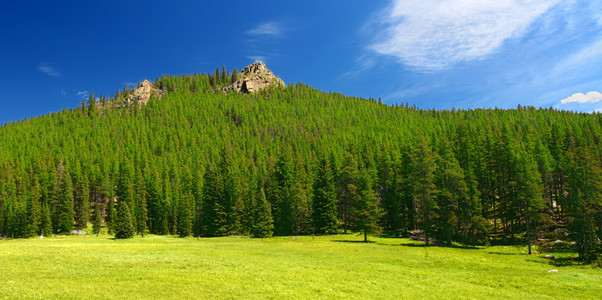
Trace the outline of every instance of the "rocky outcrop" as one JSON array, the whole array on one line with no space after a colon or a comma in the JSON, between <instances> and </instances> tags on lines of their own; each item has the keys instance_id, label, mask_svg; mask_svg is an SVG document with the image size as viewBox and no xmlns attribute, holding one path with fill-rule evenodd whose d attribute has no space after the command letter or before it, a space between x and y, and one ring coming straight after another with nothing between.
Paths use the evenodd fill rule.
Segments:
<instances>
[{"instance_id":1,"label":"rocky outcrop","mask_svg":"<svg viewBox=\"0 0 602 300\"><path fill-rule=\"evenodd\" d=\"M243 93L252 93L266 88L272 86L284 86L284 82L270 71L263 62L257 62L248 66L238 74L238 79L233 83L223 88L223 91L235 91Z\"/></svg>"},{"instance_id":2,"label":"rocky outcrop","mask_svg":"<svg viewBox=\"0 0 602 300\"><path fill-rule=\"evenodd\" d=\"M124 105L129 106L138 105L139 108L147 104L149 100L152 96L156 96L158 98L162 98L164 92L158 88L151 83L147 80L142 81L144 82L139 83L137 88L129 95L124 99Z\"/></svg>"}]
</instances>

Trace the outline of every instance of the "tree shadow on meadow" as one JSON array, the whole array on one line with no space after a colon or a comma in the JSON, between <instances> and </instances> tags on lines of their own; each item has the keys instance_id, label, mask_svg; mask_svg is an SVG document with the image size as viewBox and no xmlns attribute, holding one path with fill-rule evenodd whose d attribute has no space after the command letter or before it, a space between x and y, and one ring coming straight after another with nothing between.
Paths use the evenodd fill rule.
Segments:
<instances>
[{"instance_id":1,"label":"tree shadow on meadow","mask_svg":"<svg viewBox=\"0 0 602 300\"><path fill-rule=\"evenodd\" d=\"M391 246L400 246L418 248L426 248L424 247L433 248L447 248L460 249L473 250L477 250L481 249L480 247L476 246L477 247L470 246L454 245L432 244L431 244L427 246L423 243L411 243L389 244L383 244L379 243L380 245Z\"/></svg>"},{"instance_id":2,"label":"tree shadow on meadow","mask_svg":"<svg viewBox=\"0 0 602 300\"><path fill-rule=\"evenodd\" d=\"M376 243L375 241L371 241L355 240L331 240L332 242L349 243L367 244Z\"/></svg>"}]
</instances>

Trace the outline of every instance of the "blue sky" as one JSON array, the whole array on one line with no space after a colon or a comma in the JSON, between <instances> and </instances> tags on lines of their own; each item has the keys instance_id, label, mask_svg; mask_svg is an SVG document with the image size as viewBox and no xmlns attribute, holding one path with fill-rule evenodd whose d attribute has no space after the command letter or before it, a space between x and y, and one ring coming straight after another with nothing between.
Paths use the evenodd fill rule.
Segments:
<instances>
[{"instance_id":1,"label":"blue sky","mask_svg":"<svg viewBox=\"0 0 602 300\"><path fill-rule=\"evenodd\" d=\"M241 68L259 59L287 83L302 82L326 92L338 92L352 96L381 98L385 104L406 103L428 109L474 108L485 107L514 108L519 104L589 112L602 109L602 0L583 1L535 0L399 0L377 1L354 0L328 1L184 1L1 1L0 6L0 124L77 106L89 94L113 94L116 89L134 84L146 78L154 79L164 74L184 74L214 71L216 67Z\"/></svg>"}]
</instances>

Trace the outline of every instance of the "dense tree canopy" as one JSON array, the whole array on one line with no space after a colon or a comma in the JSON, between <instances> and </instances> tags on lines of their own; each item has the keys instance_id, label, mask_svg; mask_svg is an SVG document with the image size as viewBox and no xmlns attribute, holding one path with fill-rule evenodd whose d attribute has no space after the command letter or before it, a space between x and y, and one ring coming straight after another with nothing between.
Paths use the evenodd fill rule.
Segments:
<instances>
[{"instance_id":1,"label":"dense tree canopy","mask_svg":"<svg viewBox=\"0 0 602 300\"><path fill-rule=\"evenodd\" d=\"M4 125L0 128L0 235L15 238L84 228L91 221L95 228L121 226L126 212L136 233L212 236L247 234L258 236L329 233L349 228L367 233L383 230L403 235L416 230L423 232L427 242L475 244L500 241L529 243L540 237L575 241L581 257L590 259L599 252L602 226L602 116L528 107L511 110L496 109L427 111L406 106L387 106L374 101L321 92L302 84L265 90L254 94L223 93L220 89L238 76L219 69L212 75L164 76L154 83L167 94L161 99L151 99L145 107L120 105L132 90L119 91L111 98L91 96L87 105Z\"/></svg>"}]
</instances>

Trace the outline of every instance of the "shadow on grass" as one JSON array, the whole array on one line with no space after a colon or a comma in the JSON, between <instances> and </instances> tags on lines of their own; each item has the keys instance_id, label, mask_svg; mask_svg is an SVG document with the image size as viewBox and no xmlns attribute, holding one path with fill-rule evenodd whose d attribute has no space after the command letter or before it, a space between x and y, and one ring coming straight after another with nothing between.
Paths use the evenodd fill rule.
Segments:
<instances>
[{"instance_id":1,"label":"shadow on grass","mask_svg":"<svg viewBox=\"0 0 602 300\"><path fill-rule=\"evenodd\" d=\"M488 252L488 254L499 255L511 256L520 255L525 255L525 254L509 252Z\"/></svg>"},{"instance_id":2,"label":"shadow on grass","mask_svg":"<svg viewBox=\"0 0 602 300\"><path fill-rule=\"evenodd\" d=\"M445 245L435 244L431 244L427 246L430 248L448 248L461 249L474 250L478 250L481 248L477 247L468 246L454 245ZM379 242L379 245L390 246L400 246L418 248L422 248L427 247L424 243L420 244L414 243L410 243L390 244L380 244Z\"/></svg>"},{"instance_id":3,"label":"shadow on grass","mask_svg":"<svg viewBox=\"0 0 602 300\"><path fill-rule=\"evenodd\" d=\"M330 240L334 242L349 243L357 243L364 244L373 243L377 243L374 241L370 241L370 240L366 242L362 240Z\"/></svg>"},{"instance_id":4,"label":"shadow on grass","mask_svg":"<svg viewBox=\"0 0 602 300\"><path fill-rule=\"evenodd\" d=\"M537 259L530 259L530 261L542 264L545 264L554 266L558 267L577 266L586 266L590 265L585 262L586 261L579 260L577 256L573 257L563 257L551 259L543 259L545 260Z\"/></svg>"}]
</instances>

